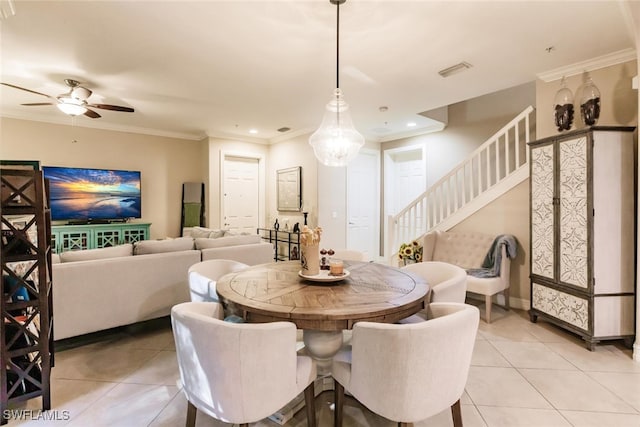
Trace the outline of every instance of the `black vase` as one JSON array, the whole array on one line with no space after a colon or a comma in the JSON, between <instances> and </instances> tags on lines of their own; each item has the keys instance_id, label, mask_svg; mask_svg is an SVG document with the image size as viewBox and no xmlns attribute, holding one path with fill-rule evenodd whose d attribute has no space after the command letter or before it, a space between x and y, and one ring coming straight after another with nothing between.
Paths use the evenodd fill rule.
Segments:
<instances>
[{"instance_id":1,"label":"black vase","mask_svg":"<svg viewBox=\"0 0 640 427\"><path fill-rule=\"evenodd\" d=\"M574 116L574 108L573 104L574 102L573 93L566 86L566 80L563 76L561 83L561 89L556 94L554 98L554 121L556 128L560 131L569 130L573 124Z\"/></svg>"},{"instance_id":2,"label":"black vase","mask_svg":"<svg viewBox=\"0 0 640 427\"><path fill-rule=\"evenodd\" d=\"M584 86L581 101L580 109L582 121L586 125L591 126L597 123L600 113L601 106L600 105L600 92L593 82L590 76L588 76L587 81Z\"/></svg>"}]
</instances>

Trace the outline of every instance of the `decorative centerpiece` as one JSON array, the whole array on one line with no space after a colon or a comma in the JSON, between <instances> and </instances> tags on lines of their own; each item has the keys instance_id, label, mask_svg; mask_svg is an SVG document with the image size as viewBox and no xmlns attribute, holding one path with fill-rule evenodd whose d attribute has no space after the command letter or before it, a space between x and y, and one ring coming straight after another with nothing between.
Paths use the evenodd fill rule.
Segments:
<instances>
[{"instance_id":1,"label":"decorative centerpiece","mask_svg":"<svg viewBox=\"0 0 640 427\"><path fill-rule=\"evenodd\" d=\"M398 252L398 256L401 262L405 265L420 262L422 261L423 247L415 240L410 243L402 243L400 247Z\"/></svg>"},{"instance_id":2,"label":"decorative centerpiece","mask_svg":"<svg viewBox=\"0 0 640 427\"><path fill-rule=\"evenodd\" d=\"M566 80L564 76L561 81L561 89L556 94L554 100L554 122L559 132L560 131L569 130L573 124L574 114L574 107L573 103L574 101L573 94L570 89L567 88Z\"/></svg>"},{"instance_id":3,"label":"decorative centerpiece","mask_svg":"<svg viewBox=\"0 0 640 427\"><path fill-rule=\"evenodd\" d=\"M586 83L583 88L580 108L581 110L581 117L584 124L588 126L596 125L600 114L601 105L600 107L600 92L593 82L591 76L587 74L586 79Z\"/></svg>"},{"instance_id":4,"label":"decorative centerpiece","mask_svg":"<svg viewBox=\"0 0 640 427\"><path fill-rule=\"evenodd\" d=\"M314 276L319 274L320 270L319 246L322 229L319 227L312 229L305 225L304 225L300 234L300 247L301 257L300 255L302 269L301 273L306 276Z\"/></svg>"}]
</instances>

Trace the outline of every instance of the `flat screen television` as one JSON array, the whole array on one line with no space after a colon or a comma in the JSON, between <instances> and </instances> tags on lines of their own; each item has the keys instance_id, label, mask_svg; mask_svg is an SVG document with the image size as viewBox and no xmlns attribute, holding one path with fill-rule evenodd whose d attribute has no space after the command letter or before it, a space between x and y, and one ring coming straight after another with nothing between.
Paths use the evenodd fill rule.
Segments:
<instances>
[{"instance_id":1,"label":"flat screen television","mask_svg":"<svg viewBox=\"0 0 640 427\"><path fill-rule=\"evenodd\" d=\"M44 178L49 179L50 204L52 220L90 221L95 220L127 220L131 218L141 218L141 173L137 171L114 170L62 167L43 166Z\"/></svg>"}]
</instances>

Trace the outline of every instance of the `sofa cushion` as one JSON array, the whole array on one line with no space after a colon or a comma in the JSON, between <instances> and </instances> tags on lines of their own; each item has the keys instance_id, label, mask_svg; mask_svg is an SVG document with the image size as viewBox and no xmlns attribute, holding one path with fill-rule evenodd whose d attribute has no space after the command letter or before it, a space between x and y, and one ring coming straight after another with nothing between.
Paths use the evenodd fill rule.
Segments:
<instances>
[{"instance_id":1,"label":"sofa cushion","mask_svg":"<svg viewBox=\"0 0 640 427\"><path fill-rule=\"evenodd\" d=\"M188 250L192 250L194 246L193 238L189 237L181 237L181 238L162 240L147 240L136 242L134 245L134 255L141 255L159 253L172 252Z\"/></svg>"},{"instance_id":2,"label":"sofa cushion","mask_svg":"<svg viewBox=\"0 0 640 427\"><path fill-rule=\"evenodd\" d=\"M63 263L69 262L82 261L113 258L133 255L133 244L124 244L116 246L94 249L62 252L59 256L60 260Z\"/></svg>"},{"instance_id":3,"label":"sofa cushion","mask_svg":"<svg viewBox=\"0 0 640 427\"><path fill-rule=\"evenodd\" d=\"M202 227L191 227L190 230L190 236L194 238L219 238L225 236L225 230L219 229L213 229Z\"/></svg>"},{"instance_id":4,"label":"sofa cushion","mask_svg":"<svg viewBox=\"0 0 640 427\"><path fill-rule=\"evenodd\" d=\"M260 243L261 239L259 235L237 235L233 236L227 236L219 238L211 239L213 238L196 238L195 241L196 249L201 249L216 248L230 246L244 245L249 244Z\"/></svg>"}]
</instances>

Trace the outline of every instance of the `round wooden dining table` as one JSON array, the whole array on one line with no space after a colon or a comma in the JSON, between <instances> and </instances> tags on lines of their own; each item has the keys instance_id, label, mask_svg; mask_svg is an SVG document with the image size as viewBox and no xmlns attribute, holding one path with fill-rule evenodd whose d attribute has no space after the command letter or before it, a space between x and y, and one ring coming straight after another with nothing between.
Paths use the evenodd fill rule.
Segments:
<instances>
[{"instance_id":1,"label":"round wooden dining table","mask_svg":"<svg viewBox=\"0 0 640 427\"><path fill-rule=\"evenodd\" d=\"M351 329L356 322L363 321L394 323L425 308L429 287L423 279L400 269L377 263L344 261L344 267L348 274L346 278L333 282L314 282L299 276L301 266L299 260L256 265L241 271L225 275L216 282L216 290L227 312L240 316L248 322L262 322L287 321L295 323L298 329L302 329L305 345L310 354L318 363L319 371L326 373L333 357L342 345L342 330Z\"/></svg>"}]
</instances>

